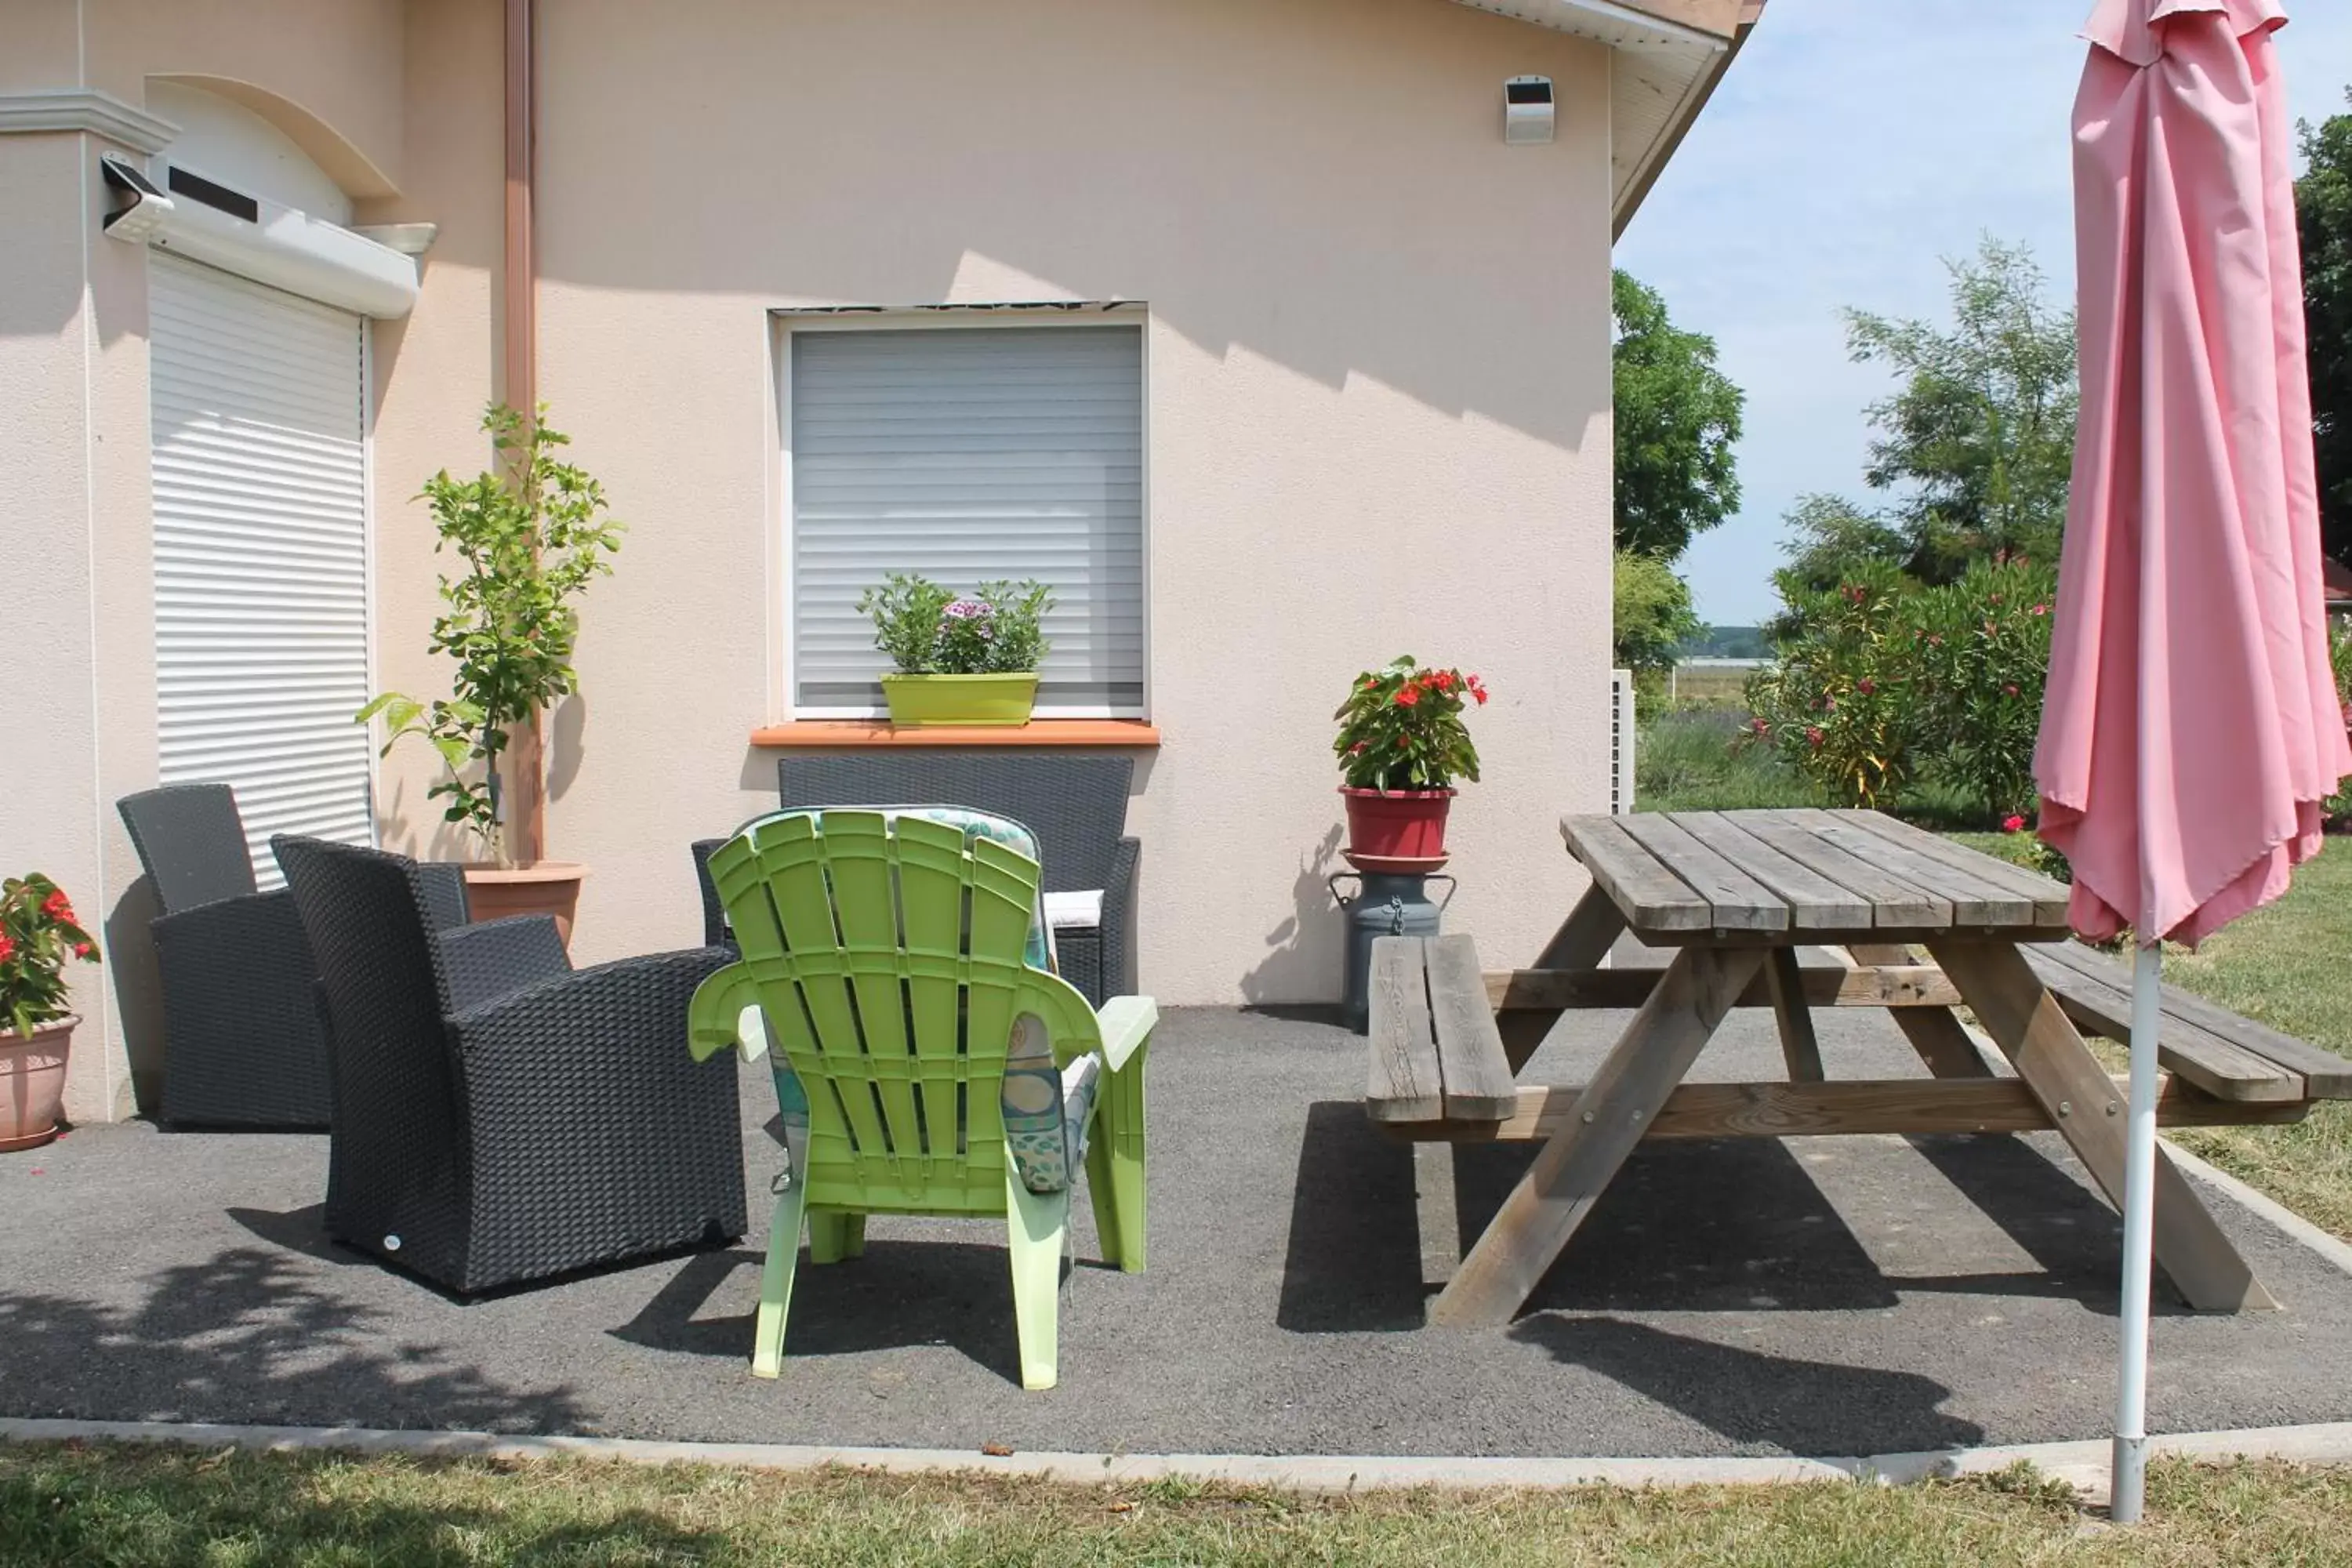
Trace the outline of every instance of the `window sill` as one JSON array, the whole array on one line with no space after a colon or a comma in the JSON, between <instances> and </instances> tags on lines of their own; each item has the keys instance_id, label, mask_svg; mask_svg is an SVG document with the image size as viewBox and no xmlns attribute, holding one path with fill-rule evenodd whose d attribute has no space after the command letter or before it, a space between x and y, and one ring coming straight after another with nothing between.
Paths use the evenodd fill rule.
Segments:
<instances>
[{"instance_id":1,"label":"window sill","mask_svg":"<svg viewBox=\"0 0 2352 1568\"><path fill-rule=\"evenodd\" d=\"M1014 748L1024 747L1114 747L1155 748L1161 742L1158 727L1141 720L1038 720L1021 726L949 726L898 728L884 720L844 720L840 721L801 721L754 729L750 737L753 747L856 749L898 747Z\"/></svg>"}]
</instances>

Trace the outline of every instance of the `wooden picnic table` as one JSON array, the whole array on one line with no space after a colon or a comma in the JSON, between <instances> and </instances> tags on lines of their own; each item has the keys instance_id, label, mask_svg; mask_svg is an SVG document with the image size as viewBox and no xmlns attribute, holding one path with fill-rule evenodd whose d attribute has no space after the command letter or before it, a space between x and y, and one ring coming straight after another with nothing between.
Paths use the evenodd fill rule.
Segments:
<instances>
[{"instance_id":1,"label":"wooden picnic table","mask_svg":"<svg viewBox=\"0 0 2352 1568\"><path fill-rule=\"evenodd\" d=\"M2055 1129L2113 1200L2124 1184L2126 1090L2090 1050L2074 1020L2107 1018L2106 981L2051 945L2068 938L2066 887L1875 812L1772 810L1567 817L1560 830L1593 882L1530 970L1482 973L1468 936L1376 942L1369 1114L1393 1134L1417 1141L1529 1141L1539 1152L1432 1306L1433 1323L1499 1325L1517 1314L1641 1139L1843 1133L1995 1133ZM2167 1000L2161 1120L2172 1124L2295 1121L2317 1097L2352 1093L2352 1069L2317 1052L2185 997ZM2193 1307L2219 1311L2275 1305L2179 1169L2158 1158L2156 1257ZM1927 1067L1926 1078L1830 1081L1811 1015L1821 1005L1885 1007ZM1769 1005L1777 1018L1787 1082L1685 1085L1685 1077L1733 1005ZM1588 1084L1522 1085L1516 1077L1564 1012L1625 1005L1638 1010ZM1602 967L1610 948L1624 931L1674 954L1664 970ZM1997 1075L1953 1009L1967 1005L2014 1070ZM1836 968L1800 965L1799 948L1832 950Z\"/></svg>"}]
</instances>

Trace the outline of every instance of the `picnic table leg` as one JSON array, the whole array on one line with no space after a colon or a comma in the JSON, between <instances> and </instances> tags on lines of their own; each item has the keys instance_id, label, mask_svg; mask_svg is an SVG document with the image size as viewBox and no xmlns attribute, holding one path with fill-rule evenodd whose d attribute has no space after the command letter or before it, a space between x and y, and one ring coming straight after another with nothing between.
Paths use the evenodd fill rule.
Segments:
<instances>
[{"instance_id":1,"label":"picnic table leg","mask_svg":"<svg viewBox=\"0 0 2352 1568\"><path fill-rule=\"evenodd\" d=\"M1549 1138L1430 1310L1431 1323L1454 1326L1498 1326L1510 1321L1558 1257L1761 965L1763 950L1689 947L1681 951L1571 1109L1567 1123Z\"/></svg>"},{"instance_id":2,"label":"picnic table leg","mask_svg":"<svg viewBox=\"0 0 2352 1568\"><path fill-rule=\"evenodd\" d=\"M1769 950L1766 959L1766 974L1769 994L1789 1075L1791 1082L1822 1082L1825 1074L1795 947L1776 947Z\"/></svg>"},{"instance_id":3,"label":"picnic table leg","mask_svg":"<svg viewBox=\"0 0 2352 1568\"><path fill-rule=\"evenodd\" d=\"M1986 1079L1994 1076L1966 1028L1949 1007L1904 1007L1888 1009L1896 1025L1934 1077L1940 1079ZM1853 945L1848 950L1858 963L1868 965L1904 965L1916 962L1906 945Z\"/></svg>"},{"instance_id":4,"label":"picnic table leg","mask_svg":"<svg viewBox=\"0 0 2352 1568\"><path fill-rule=\"evenodd\" d=\"M1533 968L1550 970L1586 971L1597 969L1626 926L1625 917L1597 882L1591 883L1536 960ZM1561 1026L1567 1016L1564 1012L1558 1019L1514 1016L1502 1021L1506 1058L1514 1075L1521 1069L1555 1027Z\"/></svg>"},{"instance_id":5,"label":"picnic table leg","mask_svg":"<svg viewBox=\"0 0 2352 1568\"><path fill-rule=\"evenodd\" d=\"M2113 1202L2121 1205L2125 1183L2125 1119L2119 1092L2105 1069L2012 942L1948 940L1929 943L1930 952L1981 1020L2063 1138ZM2154 1251L2158 1260L2193 1309L2202 1311L2273 1310L2277 1305L2181 1173L2159 1147L2156 1171Z\"/></svg>"}]
</instances>

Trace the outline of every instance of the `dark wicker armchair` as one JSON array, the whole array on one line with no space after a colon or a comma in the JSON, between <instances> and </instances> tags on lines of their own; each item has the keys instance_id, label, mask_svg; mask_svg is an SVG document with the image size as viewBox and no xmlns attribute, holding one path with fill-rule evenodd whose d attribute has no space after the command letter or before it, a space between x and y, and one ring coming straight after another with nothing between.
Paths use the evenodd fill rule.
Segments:
<instances>
[{"instance_id":1,"label":"dark wicker armchair","mask_svg":"<svg viewBox=\"0 0 2352 1568\"><path fill-rule=\"evenodd\" d=\"M226 784L171 786L126 796L117 805L163 911L152 924L162 984L164 1035L162 1121L170 1125L281 1130L323 1128L331 1121L328 1074L314 994L316 973L289 892L258 892L248 845L233 790ZM467 918L462 872L454 865L425 868L436 926L463 925Z\"/></svg>"},{"instance_id":2,"label":"dark wicker armchair","mask_svg":"<svg viewBox=\"0 0 2352 1568\"><path fill-rule=\"evenodd\" d=\"M1099 926L1057 924L1054 937L1061 973L1097 1006L1113 995L1136 994L1134 913L1140 842L1124 833L1133 761L1126 756L1016 755L982 751L894 751L865 754L787 757L779 762L780 799L783 808L930 804L962 805L1013 818L1036 834L1042 857L1043 892L1102 891ZM717 907L705 878L705 915Z\"/></svg>"},{"instance_id":3,"label":"dark wicker armchair","mask_svg":"<svg viewBox=\"0 0 2352 1568\"><path fill-rule=\"evenodd\" d=\"M419 867L400 856L286 836L274 840L319 968L335 1100L325 1226L331 1237L465 1295L699 1243L732 1242L746 1227L736 1073L725 1063L695 1064L686 1047L687 1006L697 985L732 956L710 948L653 955L572 971L551 919L527 916L435 933Z\"/></svg>"}]
</instances>

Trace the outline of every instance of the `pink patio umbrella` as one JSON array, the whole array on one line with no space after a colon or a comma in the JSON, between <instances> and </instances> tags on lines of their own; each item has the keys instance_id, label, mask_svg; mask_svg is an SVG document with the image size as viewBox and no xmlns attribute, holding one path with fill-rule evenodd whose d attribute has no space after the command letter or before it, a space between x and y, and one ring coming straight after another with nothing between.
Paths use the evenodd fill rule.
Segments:
<instances>
[{"instance_id":1,"label":"pink patio umbrella","mask_svg":"<svg viewBox=\"0 0 2352 1568\"><path fill-rule=\"evenodd\" d=\"M2292 869L2320 848L2320 803L2352 765L2327 656L2304 320L2284 100L2272 36L2286 20L2281 0L2101 0L2084 32L2092 44L2074 111L2082 403L2048 690L2034 766L2043 796L2040 830L2074 865L2073 923L2085 937L2110 938L2129 927L2137 938L2125 1226L2122 1374L2113 1471L2113 1518L2137 1519L2143 1491L2160 937L2192 942L2286 889Z\"/></svg>"}]
</instances>

